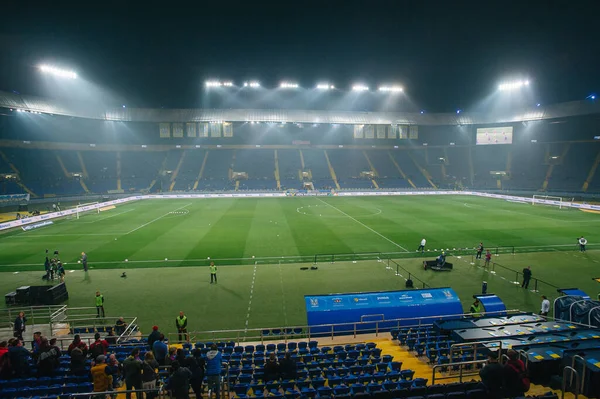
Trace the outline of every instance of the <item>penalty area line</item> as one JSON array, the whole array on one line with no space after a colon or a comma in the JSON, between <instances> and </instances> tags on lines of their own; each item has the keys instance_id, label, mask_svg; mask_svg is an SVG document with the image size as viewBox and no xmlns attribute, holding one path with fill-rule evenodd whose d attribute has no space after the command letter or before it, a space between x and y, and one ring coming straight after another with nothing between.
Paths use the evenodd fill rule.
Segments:
<instances>
[{"instance_id":1,"label":"penalty area line","mask_svg":"<svg viewBox=\"0 0 600 399\"><path fill-rule=\"evenodd\" d=\"M124 234L126 235L130 234L144 227L148 226L148 225L157 221L163 218L172 214L172 213L177 211L183 209L192 204L191 202L185 205L173 210L166 213L146 223L141 225L126 233Z\"/></svg>"},{"instance_id":2,"label":"penalty area line","mask_svg":"<svg viewBox=\"0 0 600 399\"><path fill-rule=\"evenodd\" d=\"M334 206L325 201L324 201L317 197L317 200L330 207L349 218L355 222L361 225L372 232L391 243L397 247L405 251L405 252L409 252L408 250L395 242L386 237L380 233L351 216Z\"/></svg>"}]
</instances>

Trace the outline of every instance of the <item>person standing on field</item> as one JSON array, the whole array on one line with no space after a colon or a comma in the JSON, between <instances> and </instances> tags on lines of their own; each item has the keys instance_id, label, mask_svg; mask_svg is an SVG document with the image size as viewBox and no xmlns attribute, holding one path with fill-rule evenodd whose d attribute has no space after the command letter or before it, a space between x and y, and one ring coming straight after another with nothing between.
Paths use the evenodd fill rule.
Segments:
<instances>
[{"instance_id":1,"label":"person standing on field","mask_svg":"<svg viewBox=\"0 0 600 399\"><path fill-rule=\"evenodd\" d=\"M522 288L524 288L528 289L529 284L532 274L531 270L531 266L527 266L529 267L523 269L523 279Z\"/></svg>"},{"instance_id":2,"label":"person standing on field","mask_svg":"<svg viewBox=\"0 0 600 399\"><path fill-rule=\"evenodd\" d=\"M83 266L85 272L89 271L88 270L87 258L87 254L84 252L82 252L81 255L81 262Z\"/></svg>"},{"instance_id":3,"label":"person standing on field","mask_svg":"<svg viewBox=\"0 0 600 399\"><path fill-rule=\"evenodd\" d=\"M485 263L485 267L488 267L490 263L492 254L491 253L489 250L486 250Z\"/></svg>"},{"instance_id":4,"label":"person standing on field","mask_svg":"<svg viewBox=\"0 0 600 399\"><path fill-rule=\"evenodd\" d=\"M209 283L213 284L213 280L216 285L217 281L217 268L214 263L215 262L211 262L209 267L210 269L211 278L211 282Z\"/></svg>"},{"instance_id":5,"label":"person standing on field","mask_svg":"<svg viewBox=\"0 0 600 399\"><path fill-rule=\"evenodd\" d=\"M578 241L579 242L580 252L586 252L586 250L587 240L582 236L581 236Z\"/></svg>"},{"instance_id":6,"label":"person standing on field","mask_svg":"<svg viewBox=\"0 0 600 399\"><path fill-rule=\"evenodd\" d=\"M176 325L178 332L178 337L180 342L183 342L182 337L184 337L186 341L188 340L187 327L187 317L185 316L183 311L179 311L179 315L176 319Z\"/></svg>"},{"instance_id":7,"label":"person standing on field","mask_svg":"<svg viewBox=\"0 0 600 399\"><path fill-rule=\"evenodd\" d=\"M96 307L97 311L97 318L101 317L105 318L104 303L104 298L102 294L98 291L96 291L95 302Z\"/></svg>"},{"instance_id":8,"label":"person standing on field","mask_svg":"<svg viewBox=\"0 0 600 399\"><path fill-rule=\"evenodd\" d=\"M550 302L546 296L545 295L541 297L543 298L542 299L540 315L545 317L548 316L550 308Z\"/></svg>"},{"instance_id":9,"label":"person standing on field","mask_svg":"<svg viewBox=\"0 0 600 399\"><path fill-rule=\"evenodd\" d=\"M420 251L422 252L420 253L424 253L424 251L426 243L426 239L424 238L423 238L420 243L419 248L418 246L417 252Z\"/></svg>"},{"instance_id":10,"label":"person standing on field","mask_svg":"<svg viewBox=\"0 0 600 399\"><path fill-rule=\"evenodd\" d=\"M483 243L481 241L478 247L477 246L476 259L480 259L482 258L482 254L484 249Z\"/></svg>"}]
</instances>

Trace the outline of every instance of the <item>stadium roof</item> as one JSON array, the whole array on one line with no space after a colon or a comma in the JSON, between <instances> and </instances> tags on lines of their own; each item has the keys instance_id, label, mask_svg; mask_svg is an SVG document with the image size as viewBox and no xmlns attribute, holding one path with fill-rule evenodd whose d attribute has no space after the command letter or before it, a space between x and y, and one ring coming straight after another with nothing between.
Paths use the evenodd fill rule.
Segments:
<instances>
[{"instance_id":1,"label":"stadium roof","mask_svg":"<svg viewBox=\"0 0 600 399\"><path fill-rule=\"evenodd\" d=\"M600 113L600 105L595 102L585 101L576 101L523 109L517 112L503 113L471 113L466 111L459 113L428 113L424 114L401 112L364 112L321 110L247 109L153 109L121 108L105 109L95 106L55 99L43 98L0 91L0 108L93 119L117 121L154 122L250 122L254 121L265 122L348 124L406 124L429 125L478 125L553 119L574 116Z\"/></svg>"}]
</instances>

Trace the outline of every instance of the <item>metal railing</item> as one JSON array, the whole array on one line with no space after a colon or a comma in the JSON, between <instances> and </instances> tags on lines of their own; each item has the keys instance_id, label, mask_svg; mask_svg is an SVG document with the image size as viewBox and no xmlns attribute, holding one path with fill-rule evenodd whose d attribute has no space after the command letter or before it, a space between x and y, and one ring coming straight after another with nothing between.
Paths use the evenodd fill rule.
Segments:
<instances>
[{"instance_id":1,"label":"metal railing","mask_svg":"<svg viewBox=\"0 0 600 399\"><path fill-rule=\"evenodd\" d=\"M29 325L46 324L51 322L54 314L67 308L67 305L50 305L46 306L36 306L10 307L0 310L0 328L14 328L14 323L20 312L24 312L27 319L27 324Z\"/></svg>"},{"instance_id":2,"label":"metal railing","mask_svg":"<svg viewBox=\"0 0 600 399\"><path fill-rule=\"evenodd\" d=\"M570 366L566 366L563 370L563 376L561 389L562 393L561 395L561 399L564 399L567 387L566 388L567 373L569 370L571 377L575 376L575 386L574 399L577 399L579 394L580 384L580 379L579 374L574 368Z\"/></svg>"},{"instance_id":3,"label":"metal railing","mask_svg":"<svg viewBox=\"0 0 600 399\"><path fill-rule=\"evenodd\" d=\"M454 379L458 377L454 374L452 375L444 376L436 378L436 370L438 369L459 367L459 370L458 374L459 382L463 383L463 377L476 376L480 374L478 372L466 373L465 375L464 370L465 366L473 365L482 364L487 362L487 360L471 360L473 361L459 362L443 364L437 364L433 366L432 377L431 385L435 384L436 380Z\"/></svg>"},{"instance_id":4,"label":"metal railing","mask_svg":"<svg viewBox=\"0 0 600 399\"><path fill-rule=\"evenodd\" d=\"M60 397L63 398L81 399L88 398L95 398L106 397L115 398L119 395L124 394L135 394L136 399L139 399L139 394L148 393L155 393L159 399L166 398L169 396L167 391L164 390L164 386L154 388L150 389L126 390L111 391L97 392L77 393L67 394L61 394Z\"/></svg>"},{"instance_id":5,"label":"metal railing","mask_svg":"<svg viewBox=\"0 0 600 399\"><path fill-rule=\"evenodd\" d=\"M523 282L523 275L522 271L515 270L496 262L490 262L489 266L483 266L490 274L497 275L503 274L507 281L511 282L515 285L521 286ZM538 278L532 277L529 282L529 288L532 292L551 291L558 289L559 287L555 285ZM471 256L471 264L476 264L475 256Z\"/></svg>"},{"instance_id":6,"label":"metal railing","mask_svg":"<svg viewBox=\"0 0 600 399\"><path fill-rule=\"evenodd\" d=\"M582 367L580 380L578 385L576 381L576 388L574 394L577 395L584 392L586 369L587 366L586 361L582 356L578 355L574 355L570 366L573 370L577 370L576 364L578 360L581 361ZM573 373L571 373L570 386L574 385L573 384Z\"/></svg>"},{"instance_id":7,"label":"metal railing","mask_svg":"<svg viewBox=\"0 0 600 399\"><path fill-rule=\"evenodd\" d=\"M393 270L394 265L396 269L395 275L405 278L406 280L418 281L420 286L423 288L431 288L428 284L419 278L414 276L411 272L403 267L397 262L389 258L388 258L386 262L387 266L385 268ZM407 276L406 278L401 272L401 271L405 273Z\"/></svg>"},{"instance_id":8,"label":"metal railing","mask_svg":"<svg viewBox=\"0 0 600 399\"><path fill-rule=\"evenodd\" d=\"M436 321L472 317L471 313L460 313L462 314L440 315L392 319L388 320L368 321L307 326L272 327L245 329L194 331L188 332L191 341L202 341L206 342L223 341L233 341L237 344L248 341L258 341L263 342L273 340L288 342L289 340L325 338L335 339L338 335L350 335L354 338L363 334L374 334L378 336L382 333L387 333L394 329L430 326ZM486 316L503 316L513 314L522 314L517 308L504 311L490 312L482 312ZM169 342L178 342L178 332L168 334Z\"/></svg>"},{"instance_id":9,"label":"metal railing","mask_svg":"<svg viewBox=\"0 0 600 399\"><path fill-rule=\"evenodd\" d=\"M478 360L477 357L477 349L480 345L484 346L486 345L497 344L498 353L502 353L502 340L495 340L491 341L482 341L459 343L451 345L449 353L449 359L453 359L457 350L459 351L471 350L473 353L473 360L457 362L451 362L443 364L437 364L432 367L432 385L437 380L453 379L456 378L455 372L446 376L436 377L436 371L439 369L453 369L458 367L459 374L458 379L462 383L462 377L475 376L480 374L478 372L464 373L465 367L486 363L488 361L484 359ZM502 363L502 358L498 358L501 365Z\"/></svg>"}]
</instances>

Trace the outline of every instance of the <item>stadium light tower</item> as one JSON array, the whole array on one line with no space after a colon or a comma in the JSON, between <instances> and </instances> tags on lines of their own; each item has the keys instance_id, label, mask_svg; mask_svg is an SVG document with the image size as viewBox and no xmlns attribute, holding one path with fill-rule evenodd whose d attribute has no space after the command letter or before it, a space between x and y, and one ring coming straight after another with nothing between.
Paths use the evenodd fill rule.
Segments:
<instances>
[{"instance_id":1,"label":"stadium light tower","mask_svg":"<svg viewBox=\"0 0 600 399\"><path fill-rule=\"evenodd\" d=\"M370 90L369 89L369 87L365 85L361 84L356 84L352 86L352 91L361 92Z\"/></svg>"},{"instance_id":2,"label":"stadium light tower","mask_svg":"<svg viewBox=\"0 0 600 399\"><path fill-rule=\"evenodd\" d=\"M393 86L382 86L377 89L382 92L398 93L403 92L403 87L395 85Z\"/></svg>"},{"instance_id":3,"label":"stadium light tower","mask_svg":"<svg viewBox=\"0 0 600 399\"><path fill-rule=\"evenodd\" d=\"M77 78L77 74L73 71L59 68L52 66L44 64L39 67L41 71L41 72L49 74L55 76L65 78L75 79Z\"/></svg>"},{"instance_id":4,"label":"stadium light tower","mask_svg":"<svg viewBox=\"0 0 600 399\"><path fill-rule=\"evenodd\" d=\"M280 87L280 88L285 89L295 89L299 87L299 86L297 83L284 81L285 82L281 82Z\"/></svg>"},{"instance_id":5,"label":"stadium light tower","mask_svg":"<svg viewBox=\"0 0 600 399\"><path fill-rule=\"evenodd\" d=\"M331 90L335 89L334 85L332 85L328 83L320 83L315 87L319 90Z\"/></svg>"},{"instance_id":6,"label":"stadium light tower","mask_svg":"<svg viewBox=\"0 0 600 399\"><path fill-rule=\"evenodd\" d=\"M526 87L530 85L530 81L528 80L514 80L516 81L512 81L504 82L498 85L498 90L501 91L511 91L518 90L524 87Z\"/></svg>"},{"instance_id":7,"label":"stadium light tower","mask_svg":"<svg viewBox=\"0 0 600 399\"><path fill-rule=\"evenodd\" d=\"M252 81L248 82L244 82L244 87L257 88L261 87L260 86L260 83L257 81Z\"/></svg>"}]
</instances>

